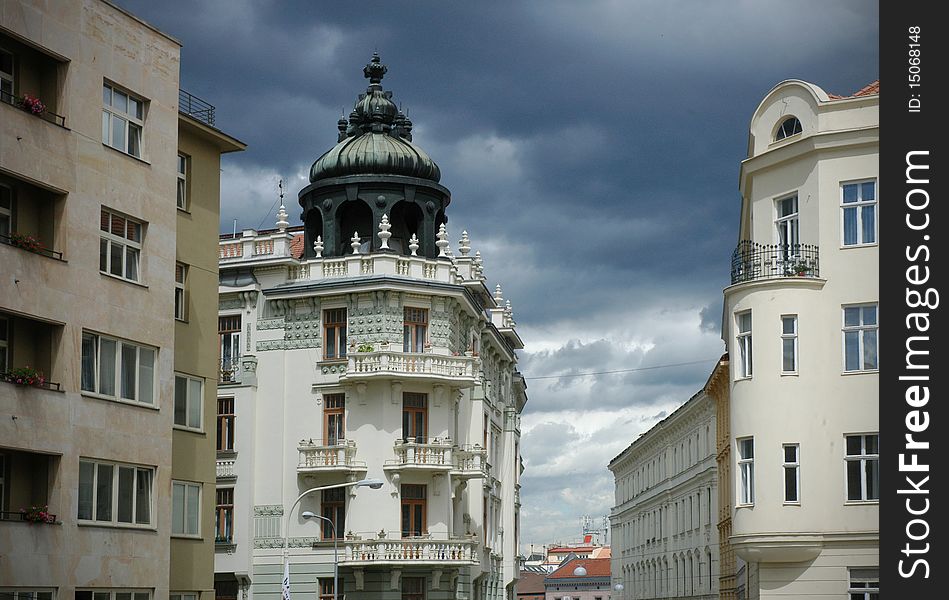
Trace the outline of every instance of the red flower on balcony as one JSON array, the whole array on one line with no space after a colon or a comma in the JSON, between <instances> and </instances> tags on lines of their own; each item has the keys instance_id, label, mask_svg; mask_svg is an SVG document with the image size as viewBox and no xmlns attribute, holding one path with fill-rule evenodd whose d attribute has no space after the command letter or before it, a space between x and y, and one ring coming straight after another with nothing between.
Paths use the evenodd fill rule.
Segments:
<instances>
[{"instance_id":1,"label":"red flower on balcony","mask_svg":"<svg viewBox=\"0 0 949 600\"><path fill-rule=\"evenodd\" d=\"M46 378L42 373L29 366L17 367L4 372L0 373L0 381L2 381L19 385L40 387L46 384Z\"/></svg>"},{"instance_id":2,"label":"red flower on balcony","mask_svg":"<svg viewBox=\"0 0 949 600\"><path fill-rule=\"evenodd\" d=\"M35 115L40 115L46 111L46 106L40 99L25 93L19 103L22 109Z\"/></svg>"},{"instance_id":3,"label":"red flower on balcony","mask_svg":"<svg viewBox=\"0 0 949 600\"><path fill-rule=\"evenodd\" d=\"M20 509L23 520L34 523L52 524L56 522L56 515L52 514L48 512L48 506L42 506L44 507L32 506L28 509Z\"/></svg>"},{"instance_id":4,"label":"red flower on balcony","mask_svg":"<svg viewBox=\"0 0 949 600\"><path fill-rule=\"evenodd\" d=\"M37 238L33 236L19 233L12 233L10 236L10 245L24 249L33 252L40 252L43 248L42 242Z\"/></svg>"}]
</instances>

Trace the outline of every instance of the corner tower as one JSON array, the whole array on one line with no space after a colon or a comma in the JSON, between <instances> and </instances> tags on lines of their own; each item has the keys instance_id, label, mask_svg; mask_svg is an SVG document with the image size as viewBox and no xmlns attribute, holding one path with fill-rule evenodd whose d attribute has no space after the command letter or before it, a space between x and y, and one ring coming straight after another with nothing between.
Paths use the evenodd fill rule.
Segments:
<instances>
[{"instance_id":1,"label":"corner tower","mask_svg":"<svg viewBox=\"0 0 949 600\"><path fill-rule=\"evenodd\" d=\"M315 161L309 171L310 184L299 192L305 235L305 258L315 257L314 243L320 238L323 256L332 257L350 254L354 236L360 239L360 252L380 251L381 242L375 235L385 214L391 226L390 251L405 255L411 254L412 236L418 241L418 256L437 257L436 235L441 224L446 223L445 209L450 202L450 190L439 184L440 170L433 160L412 141L412 123L392 100L392 92L383 90L381 82L388 69L375 52L363 71L369 82L366 92L359 95L348 120L340 118L338 143Z\"/></svg>"}]
</instances>

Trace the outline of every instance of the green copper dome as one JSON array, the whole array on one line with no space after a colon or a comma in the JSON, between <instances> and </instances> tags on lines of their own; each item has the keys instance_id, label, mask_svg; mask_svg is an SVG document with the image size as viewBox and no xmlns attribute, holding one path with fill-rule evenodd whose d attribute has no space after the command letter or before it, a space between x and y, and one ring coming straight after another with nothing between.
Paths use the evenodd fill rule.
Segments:
<instances>
[{"instance_id":1,"label":"green copper dome","mask_svg":"<svg viewBox=\"0 0 949 600\"><path fill-rule=\"evenodd\" d=\"M348 119L341 119L338 123L339 133L338 144L315 161L310 170L309 182L349 175L403 175L438 182L440 178L440 170L434 161L420 148L412 143L412 123L397 107L391 99L392 93L382 90L381 81L388 68L381 63L379 55L374 53L370 62L364 69L364 74L371 82L365 94L360 94Z\"/></svg>"}]
</instances>

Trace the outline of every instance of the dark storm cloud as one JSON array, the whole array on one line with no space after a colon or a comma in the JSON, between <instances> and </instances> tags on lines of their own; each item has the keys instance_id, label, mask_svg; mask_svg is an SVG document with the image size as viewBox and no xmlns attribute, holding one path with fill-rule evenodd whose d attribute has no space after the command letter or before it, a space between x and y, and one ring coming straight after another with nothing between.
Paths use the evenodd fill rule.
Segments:
<instances>
[{"instance_id":1,"label":"dark storm cloud","mask_svg":"<svg viewBox=\"0 0 949 600\"><path fill-rule=\"evenodd\" d=\"M222 166L222 228L272 226L278 179L284 178L291 220L299 221L294 199L312 162L336 142L336 121L367 86L360 70L375 49L389 68L383 83L415 121L414 139L442 166L442 183L452 190L449 229L453 246L464 228L484 258L489 287L500 281L526 344L519 367L529 378L671 365L697 360L698 364L592 376L528 380L530 398L524 417L523 540L541 542L576 536L578 514L609 511L613 485L605 464L659 418L699 390L720 352L721 288L728 284L729 256L737 241L739 163L746 154L749 117L774 84L789 78L806 79L833 93L850 94L878 76L878 5L871 1L770 1L722 0L714 3L653 0L638 2L548 0L528 2L362 2L356 7L334 2L219 0L205 2L117 0L122 6L182 41L181 86L217 106L219 127L249 144L247 151L226 157Z\"/></svg>"}]
</instances>

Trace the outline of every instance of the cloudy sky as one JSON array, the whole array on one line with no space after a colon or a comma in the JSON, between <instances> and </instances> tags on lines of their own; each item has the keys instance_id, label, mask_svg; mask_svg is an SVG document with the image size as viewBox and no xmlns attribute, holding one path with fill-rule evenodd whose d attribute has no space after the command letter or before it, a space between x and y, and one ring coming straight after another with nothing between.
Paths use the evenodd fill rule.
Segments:
<instances>
[{"instance_id":1,"label":"cloudy sky","mask_svg":"<svg viewBox=\"0 0 949 600\"><path fill-rule=\"evenodd\" d=\"M389 69L383 84L414 120L414 140L436 160L453 198L448 214L452 241L465 229L483 255L489 284L501 283L527 347L519 356L530 399L523 416L522 545L578 540L581 515L606 516L612 504L613 481L605 465L629 443L699 390L724 347L720 339L721 288L726 285L739 217L738 167L746 151L749 118L760 100L777 82L794 77L814 82L830 93L849 94L878 77L878 6L876 1L666 0L340 2L236 0L117 0L120 5L182 41L181 87L217 106L217 126L249 144L246 152L225 158L222 173L222 228L273 227L278 179L284 180L293 221L300 222L295 198L313 161L336 142L336 123L367 85L360 70L375 50Z\"/></svg>"}]
</instances>

